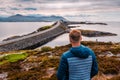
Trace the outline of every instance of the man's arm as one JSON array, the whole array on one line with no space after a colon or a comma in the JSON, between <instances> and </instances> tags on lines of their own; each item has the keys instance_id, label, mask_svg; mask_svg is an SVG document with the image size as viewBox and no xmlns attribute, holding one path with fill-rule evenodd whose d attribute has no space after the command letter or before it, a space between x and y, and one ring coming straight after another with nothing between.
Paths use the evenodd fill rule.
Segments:
<instances>
[{"instance_id":1,"label":"man's arm","mask_svg":"<svg viewBox=\"0 0 120 80\"><path fill-rule=\"evenodd\" d=\"M92 51L91 55L92 53L92 65L91 74L91 78L95 76L98 72L98 66L97 62L96 57L93 51Z\"/></svg>"},{"instance_id":2,"label":"man's arm","mask_svg":"<svg viewBox=\"0 0 120 80\"><path fill-rule=\"evenodd\" d=\"M68 75L67 70L68 66L67 59L64 55L65 54L63 54L60 61L57 73L57 79L60 80L66 80L67 76L68 78L67 73Z\"/></svg>"}]
</instances>

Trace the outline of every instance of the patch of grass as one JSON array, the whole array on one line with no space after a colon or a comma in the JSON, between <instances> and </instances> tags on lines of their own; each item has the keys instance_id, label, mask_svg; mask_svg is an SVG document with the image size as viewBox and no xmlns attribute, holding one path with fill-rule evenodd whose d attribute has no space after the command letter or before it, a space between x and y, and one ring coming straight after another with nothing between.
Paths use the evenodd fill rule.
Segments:
<instances>
[{"instance_id":1,"label":"patch of grass","mask_svg":"<svg viewBox=\"0 0 120 80\"><path fill-rule=\"evenodd\" d=\"M52 27L53 26L50 25L42 27L37 30L38 32L41 31L46 30Z\"/></svg>"},{"instance_id":2,"label":"patch of grass","mask_svg":"<svg viewBox=\"0 0 120 80\"><path fill-rule=\"evenodd\" d=\"M50 67L56 67L54 68L58 67L59 59L55 57L50 57L50 58L47 56L40 56L41 58L40 57L41 61L39 62L43 62L38 66L33 68L28 71L23 71L19 72L15 70L14 72L12 71L10 72L8 77L10 78L7 80L57 80L56 75L55 73L51 78L41 78L46 75L46 70Z\"/></svg>"},{"instance_id":3,"label":"patch of grass","mask_svg":"<svg viewBox=\"0 0 120 80\"><path fill-rule=\"evenodd\" d=\"M38 72L34 71L28 71L26 72L27 71L23 72L19 73L19 72L11 76L8 80L38 80L41 76L42 75Z\"/></svg>"},{"instance_id":4,"label":"patch of grass","mask_svg":"<svg viewBox=\"0 0 120 80\"><path fill-rule=\"evenodd\" d=\"M18 62L14 62L10 63L8 62L2 65L0 65L0 73L4 72L8 72L9 76L10 75L14 74L15 76L16 72L20 72L21 70L21 66L20 68L21 62L22 61L16 61Z\"/></svg>"},{"instance_id":5,"label":"patch of grass","mask_svg":"<svg viewBox=\"0 0 120 80\"><path fill-rule=\"evenodd\" d=\"M23 53L21 54L11 54L4 56L1 60L0 65L1 65L8 62L17 62L18 60L22 60L26 58L28 55L27 53Z\"/></svg>"},{"instance_id":6,"label":"patch of grass","mask_svg":"<svg viewBox=\"0 0 120 80\"><path fill-rule=\"evenodd\" d=\"M2 62L1 60L0 65L4 64L8 62L9 61L5 60L3 61Z\"/></svg>"},{"instance_id":7,"label":"patch of grass","mask_svg":"<svg viewBox=\"0 0 120 80\"><path fill-rule=\"evenodd\" d=\"M41 51L44 52L51 51L52 49L52 48L48 46L45 46L41 48Z\"/></svg>"},{"instance_id":8,"label":"patch of grass","mask_svg":"<svg viewBox=\"0 0 120 80\"><path fill-rule=\"evenodd\" d=\"M99 67L99 71L104 73L105 74L119 74L120 70L120 65L118 65L120 62L120 61L115 59L111 57L97 57Z\"/></svg>"},{"instance_id":9,"label":"patch of grass","mask_svg":"<svg viewBox=\"0 0 120 80\"><path fill-rule=\"evenodd\" d=\"M13 54L5 56L4 59L9 61L10 62L16 62L16 61L25 59L28 55L29 54L23 53L21 54Z\"/></svg>"}]
</instances>

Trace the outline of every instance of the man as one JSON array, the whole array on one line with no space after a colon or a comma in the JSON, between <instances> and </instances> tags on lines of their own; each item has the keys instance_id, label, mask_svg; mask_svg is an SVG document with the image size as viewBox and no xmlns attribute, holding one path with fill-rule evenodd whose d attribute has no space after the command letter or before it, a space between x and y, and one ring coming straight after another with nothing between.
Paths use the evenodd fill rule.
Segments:
<instances>
[{"instance_id":1,"label":"man","mask_svg":"<svg viewBox=\"0 0 120 80\"><path fill-rule=\"evenodd\" d=\"M57 76L58 80L92 80L90 79L98 73L98 66L96 60L95 54L94 53L90 48L86 47L85 46L81 44L82 37L81 36L81 32L78 30L72 30L69 34L69 39L72 46L72 48L71 48L66 52L62 54L60 62L58 69Z\"/></svg>"}]
</instances>

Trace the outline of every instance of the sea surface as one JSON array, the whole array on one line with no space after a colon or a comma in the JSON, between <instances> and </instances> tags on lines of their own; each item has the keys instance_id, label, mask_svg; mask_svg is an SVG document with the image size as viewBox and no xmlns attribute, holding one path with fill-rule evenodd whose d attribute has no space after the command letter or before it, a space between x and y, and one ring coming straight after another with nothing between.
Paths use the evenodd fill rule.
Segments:
<instances>
[{"instance_id":1,"label":"sea surface","mask_svg":"<svg viewBox=\"0 0 120 80\"><path fill-rule=\"evenodd\" d=\"M32 32L36 30L41 27L42 27L46 25L51 25L55 22L0 22L0 41L2 41L2 40L12 36L15 36L27 34ZM74 26L81 26L76 28L70 28L73 29L79 29L92 30L103 31L108 32L115 33L118 35L116 36L112 36L96 37L88 37L82 36L82 40L85 41L97 41L95 40L102 42L120 42L120 22L115 22L111 21L113 22L104 22L108 24L109 25L94 25L78 24L74 24ZM63 34L57 37L51 41L47 43L44 45L42 46L52 46L50 47L60 46L64 45L69 44L69 40L68 33L64 33L66 34Z\"/></svg>"},{"instance_id":2,"label":"sea surface","mask_svg":"<svg viewBox=\"0 0 120 80\"><path fill-rule=\"evenodd\" d=\"M10 37L15 36L19 36L30 33L37 30L39 28L44 26L53 24L53 22L0 22L0 41L2 41L2 40L7 38Z\"/></svg>"},{"instance_id":3,"label":"sea surface","mask_svg":"<svg viewBox=\"0 0 120 80\"><path fill-rule=\"evenodd\" d=\"M80 29L91 30L95 30L100 31L109 32L117 34L117 36L110 36L96 37L88 37L82 36L82 40L85 41L96 41L96 40L100 42L111 42L116 43L120 42L120 22L104 22L108 24L109 25L91 25L81 24L83 25L79 24L73 25L75 26L79 26L81 27L73 28L71 29ZM64 45L69 44L69 40L68 33L66 33L57 37L53 40L44 45L45 46L52 46L50 47L60 46Z\"/></svg>"}]
</instances>

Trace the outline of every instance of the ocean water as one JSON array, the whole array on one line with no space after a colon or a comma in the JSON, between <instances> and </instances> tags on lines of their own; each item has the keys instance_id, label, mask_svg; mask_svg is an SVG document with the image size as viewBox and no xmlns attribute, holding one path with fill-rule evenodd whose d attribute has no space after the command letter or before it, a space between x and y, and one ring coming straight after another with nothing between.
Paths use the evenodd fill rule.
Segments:
<instances>
[{"instance_id":1,"label":"ocean water","mask_svg":"<svg viewBox=\"0 0 120 80\"><path fill-rule=\"evenodd\" d=\"M12 36L19 36L30 33L37 30L39 28L44 26L53 24L53 22L0 22L0 41L2 41L2 40Z\"/></svg>"},{"instance_id":2,"label":"ocean water","mask_svg":"<svg viewBox=\"0 0 120 80\"><path fill-rule=\"evenodd\" d=\"M0 41L2 41L2 40L11 36L14 36L27 34L32 32L43 26L48 25L50 25L54 23L55 22L1 22L0 25ZM75 26L81 26L76 28L70 28L73 29L83 29L90 30L103 31L108 32L115 33L118 35L116 36L112 36L96 37L88 37L82 36L82 40L85 41L97 41L95 40L102 42L120 42L120 23L119 21L115 22L117 21L107 21L109 22L104 22L108 24L109 25L93 25L79 24L75 24ZM64 33L66 34L63 34L57 37L51 41L47 43L44 45L42 46L52 46L50 47L60 46L64 45L69 44L69 40L68 33Z\"/></svg>"},{"instance_id":3,"label":"ocean water","mask_svg":"<svg viewBox=\"0 0 120 80\"><path fill-rule=\"evenodd\" d=\"M115 33L118 35L116 36L111 36L97 37L88 37L82 36L82 41L97 41L95 40L102 42L111 42L115 43L120 42L120 22L104 22L108 24L109 25L91 25L81 24L83 25L79 24L80 25L76 24L77 26L81 26L80 27L74 28L71 29L79 29L92 30L101 31ZM69 44L69 36L68 35L70 34L66 33L57 37L53 40L44 45L45 46L52 46L50 47L60 46L64 45Z\"/></svg>"}]
</instances>

